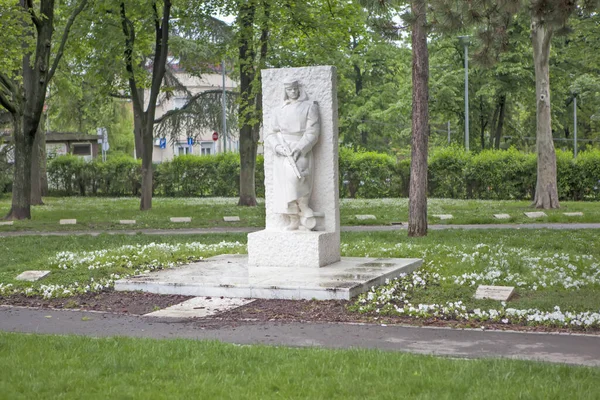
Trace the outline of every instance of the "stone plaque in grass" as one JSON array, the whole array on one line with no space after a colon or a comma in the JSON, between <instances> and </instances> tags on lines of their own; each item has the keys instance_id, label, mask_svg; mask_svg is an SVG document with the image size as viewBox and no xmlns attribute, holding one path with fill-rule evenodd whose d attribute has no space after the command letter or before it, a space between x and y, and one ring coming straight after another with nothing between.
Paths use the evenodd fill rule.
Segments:
<instances>
[{"instance_id":1,"label":"stone plaque in grass","mask_svg":"<svg viewBox=\"0 0 600 400\"><path fill-rule=\"evenodd\" d=\"M449 214L437 214L432 216L438 218L441 220L448 220L453 218L453 215Z\"/></svg>"},{"instance_id":2,"label":"stone plaque in grass","mask_svg":"<svg viewBox=\"0 0 600 400\"><path fill-rule=\"evenodd\" d=\"M523 213L529 218L533 218L531 219L538 218L547 217L547 214L543 212L527 212Z\"/></svg>"},{"instance_id":3,"label":"stone plaque in grass","mask_svg":"<svg viewBox=\"0 0 600 400\"><path fill-rule=\"evenodd\" d=\"M120 220L119 223L123 225L132 225L136 224L136 220Z\"/></svg>"},{"instance_id":4,"label":"stone plaque in grass","mask_svg":"<svg viewBox=\"0 0 600 400\"><path fill-rule=\"evenodd\" d=\"M178 223L187 223L191 222L192 218L190 217L171 217L170 220L171 222Z\"/></svg>"},{"instance_id":5,"label":"stone plaque in grass","mask_svg":"<svg viewBox=\"0 0 600 400\"><path fill-rule=\"evenodd\" d=\"M514 287L500 286L494 286L480 285L477 289L475 295L475 299L489 299L501 301L508 301L514 293Z\"/></svg>"},{"instance_id":6,"label":"stone plaque in grass","mask_svg":"<svg viewBox=\"0 0 600 400\"><path fill-rule=\"evenodd\" d=\"M584 215L583 212L564 212L566 213L562 213L566 216L582 216Z\"/></svg>"},{"instance_id":7,"label":"stone plaque in grass","mask_svg":"<svg viewBox=\"0 0 600 400\"><path fill-rule=\"evenodd\" d=\"M510 219L510 215L508 214L493 214L494 218L499 219Z\"/></svg>"},{"instance_id":8,"label":"stone plaque in grass","mask_svg":"<svg viewBox=\"0 0 600 400\"><path fill-rule=\"evenodd\" d=\"M377 219L376 216L372 215L355 215L356 219L361 220L373 220Z\"/></svg>"},{"instance_id":9,"label":"stone plaque in grass","mask_svg":"<svg viewBox=\"0 0 600 400\"><path fill-rule=\"evenodd\" d=\"M226 222L238 222L240 221L240 217L238 216L224 216L223 219Z\"/></svg>"},{"instance_id":10,"label":"stone plaque in grass","mask_svg":"<svg viewBox=\"0 0 600 400\"><path fill-rule=\"evenodd\" d=\"M46 270L28 270L30 271L25 271L23 272L15 278L16 280L29 281L36 281L48 275L52 271Z\"/></svg>"},{"instance_id":11,"label":"stone plaque in grass","mask_svg":"<svg viewBox=\"0 0 600 400\"><path fill-rule=\"evenodd\" d=\"M75 219L61 219L59 222L60 225L68 225L77 224L77 220Z\"/></svg>"},{"instance_id":12,"label":"stone plaque in grass","mask_svg":"<svg viewBox=\"0 0 600 400\"><path fill-rule=\"evenodd\" d=\"M10 226L14 225L14 221L0 221L0 226Z\"/></svg>"}]
</instances>

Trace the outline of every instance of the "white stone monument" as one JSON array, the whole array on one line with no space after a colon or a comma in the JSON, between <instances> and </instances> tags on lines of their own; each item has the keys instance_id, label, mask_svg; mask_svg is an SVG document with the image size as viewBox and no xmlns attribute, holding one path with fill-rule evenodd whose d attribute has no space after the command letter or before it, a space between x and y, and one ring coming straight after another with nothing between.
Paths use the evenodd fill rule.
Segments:
<instances>
[{"instance_id":1,"label":"white stone monument","mask_svg":"<svg viewBox=\"0 0 600 400\"><path fill-rule=\"evenodd\" d=\"M263 95L263 131L265 154L265 178L266 230L248 234L249 266L323 267L340 260L340 233L338 171L338 141L336 79L336 68L329 66L271 69L262 71Z\"/></svg>"},{"instance_id":2,"label":"white stone monument","mask_svg":"<svg viewBox=\"0 0 600 400\"><path fill-rule=\"evenodd\" d=\"M410 273L421 265L422 260L372 257L340 257L340 227L338 185L338 150L336 72L333 66L263 70L263 126L265 149L265 181L266 229L248 234L248 255L221 255L183 266L119 280L115 284L115 290L141 290L155 293L206 296L240 297L274 299L349 299L402 274Z\"/></svg>"}]
</instances>

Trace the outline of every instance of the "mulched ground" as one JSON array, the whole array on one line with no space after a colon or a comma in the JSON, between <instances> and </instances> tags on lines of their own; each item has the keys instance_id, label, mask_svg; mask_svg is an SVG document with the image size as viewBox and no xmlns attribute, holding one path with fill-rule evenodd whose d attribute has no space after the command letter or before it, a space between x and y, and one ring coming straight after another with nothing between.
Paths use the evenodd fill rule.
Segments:
<instances>
[{"instance_id":1,"label":"mulched ground","mask_svg":"<svg viewBox=\"0 0 600 400\"><path fill-rule=\"evenodd\" d=\"M22 295L14 295L6 297L0 296L0 304L18 306L61 309L75 309L110 312L126 314L141 315L177 304L192 298L192 296L170 295L162 295L140 292L126 292L107 291L99 293L86 294L65 298L44 299L41 297L29 297Z\"/></svg>"},{"instance_id":2,"label":"mulched ground","mask_svg":"<svg viewBox=\"0 0 600 400\"><path fill-rule=\"evenodd\" d=\"M600 329L584 330L567 329L542 326L528 326L524 325L455 321L432 318L428 319L420 319L403 316L382 316L374 314L359 314L348 310L349 301L283 300L266 300L260 299L244 306L210 317L195 320L203 326L217 328L223 325L234 323L278 321L285 322L321 322L344 323L361 323L393 325L397 324L459 328L471 328L495 330L513 330L533 332L554 332L600 334ZM6 297L0 296L0 304L18 306L63 309L75 309L141 315L177 304L192 298L192 296L164 295L140 292L117 292L112 290L96 294L85 294L62 299L47 299L19 295Z\"/></svg>"}]
</instances>

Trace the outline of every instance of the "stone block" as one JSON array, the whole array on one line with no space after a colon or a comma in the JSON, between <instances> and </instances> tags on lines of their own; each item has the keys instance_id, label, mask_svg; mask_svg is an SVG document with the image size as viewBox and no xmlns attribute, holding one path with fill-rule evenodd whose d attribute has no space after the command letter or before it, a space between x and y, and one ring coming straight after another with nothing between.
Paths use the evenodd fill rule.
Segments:
<instances>
[{"instance_id":1,"label":"stone block","mask_svg":"<svg viewBox=\"0 0 600 400\"><path fill-rule=\"evenodd\" d=\"M448 220L453 218L453 215L449 214L437 214L432 216L438 218L441 220Z\"/></svg>"},{"instance_id":2,"label":"stone block","mask_svg":"<svg viewBox=\"0 0 600 400\"><path fill-rule=\"evenodd\" d=\"M480 285L477 289L475 295L475 299L489 299L501 301L508 301L514 293L514 287L498 286L494 286Z\"/></svg>"},{"instance_id":3,"label":"stone block","mask_svg":"<svg viewBox=\"0 0 600 400\"><path fill-rule=\"evenodd\" d=\"M10 226L14 225L14 221L0 221L0 226Z\"/></svg>"},{"instance_id":4,"label":"stone block","mask_svg":"<svg viewBox=\"0 0 600 400\"><path fill-rule=\"evenodd\" d=\"M187 223L191 222L192 218L190 217L171 217L170 220L171 222L176 223Z\"/></svg>"},{"instance_id":5,"label":"stone block","mask_svg":"<svg viewBox=\"0 0 600 400\"><path fill-rule=\"evenodd\" d=\"M547 217L547 214L543 212L526 212L524 213L528 218L535 219L533 218L538 218Z\"/></svg>"},{"instance_id":6,"label":"stone block","mask_svg":"<svg viewBox=\"0 0 600 400\"><path fill-rule=\"evenodd\" d=\"M508 214L493 214L494 218L499 219L510 219L510 215Z\"/></svg>"},{"instance_id":7,"label":"stone block","mask_svg":"<svg viewBox=\"0 0 600 400\"><path fill-rule=\"evenodd\" d=\"M361 220L375 220L377 219L376 216L372 215L355 215L356 219Z\"/></svg>"},{"instance_id":8,"label":"stone block","mask_svg":"<svg viewBox=\"0 0 600 400\"><path fill-rule=\"evenodd\" d=\"M340 260L340 242L339 233L333 232L291 231L274 231L265 230L248 234L248 262L249 266L274 267L310 267L319 268Z\"/></svg>"},{"instance_id":9,"label":"stone block","mask_svg":"<svg viewBox=\"0 0 600 400\"><path fill-rule=\"evenodd\" d=\"M583 212L566 212L564 213L563 214L563 215L568 216L582 216L584 215Z\"/></svg>"},{"instance_id":10,"label":"stone block","mask_svg":"<svg viewBox=\"0 0 600 400\"><path fill-rule=\"evenodd\" d=\"M240 217L238 216L224 216L223 219L226 222L238 222L240 221Z\"/></svg>"},{"instance_id":11,"label":"stone block","mask_svg":"<svg viewBox=\"0 0 600 400\"><path fill-rule=\"evenodd\" d=\"M218 297L196 297L184 302L144 315L147 317L174 318L196 318L205 317L221 313L245 305L254 301L253 299Z\"/></svg>"},{"instance_id":12,"label":"stone block","mask_svg":"<svg viewBox=\"0 0 600 400\"><path fill-rule=\"evenodd\" d=\"M18 280L26 281L30 281L32 282L41 279L50 274L51 271L47 270L28 270L30 271L25 271L17 276L15 279Z\"/></svg>"},{"instance_id":13,"label":"stone block","mask_svg":"<svg viewBox=\"0 0 600 400\"><path fill-rule=\"evenodd\" d=\"M59 222L60 225L68 225L77 224L77 220L75 219L61 219Z\"/></svg>"},{"instance_id":14,"label":"stone block","mask_svg":"<svg viewBox=\"0 0 600 400\"><path fill-rule=\"evenodd\" d=\"M136 220L121 220L118 222L122 225L132 225L136 224Z\"/></svg>"}]
</instances>

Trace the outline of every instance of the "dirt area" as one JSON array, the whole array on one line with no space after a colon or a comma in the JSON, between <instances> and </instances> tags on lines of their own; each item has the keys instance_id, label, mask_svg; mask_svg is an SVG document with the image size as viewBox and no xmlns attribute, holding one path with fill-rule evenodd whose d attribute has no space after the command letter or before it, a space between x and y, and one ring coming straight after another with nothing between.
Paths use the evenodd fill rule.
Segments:
<instances>
[{"instance_id":1,"label":"dirt area","mask_svg":"<svg viewBox=\"0 0 600 400\"><path fill-rule=\"evenodd\" d=\"M29 297L22 295L15 295L6 297L0 296L0 304L8 305L43 308L68 309L78 309L96 311L102 311L137 315L141 315L171 306L192 298L191 296L171 295L162 295L140 292L126 292L106 291L101 293L87 294L64 298L44 299L40 297Z\"/></svg>"},{"instance_id":2,"label":"dirt area","mask_svg":"<svg viewBox=\"0 0 600 400\"><path fill-rule=\"evenodd\" d=\"M432 318L428 319L420 319L404 316L382 316L375 314L359 314L348 310L349 301L285 300L265 300L259 299L249 304L214 316L200 319L216 329L220 326L238 322L257 322L270 321L293 322L323 322L385 324L389 325L398 324L460 328L471 328L495 330L514 330L534 332L562 332L596 334L600 335L600 329L584 330L558 328L543 326L455 321ZM163 295L140 292L119 292L111 290L96 294L88 294L59 299L45 299L38 297L29 297L21 295L4 297L0 296L0 304L7 305L43 308L74 309L141 315L177 304L192 298L191 296L171 295Z\"/></svg>"}]
</instances>

